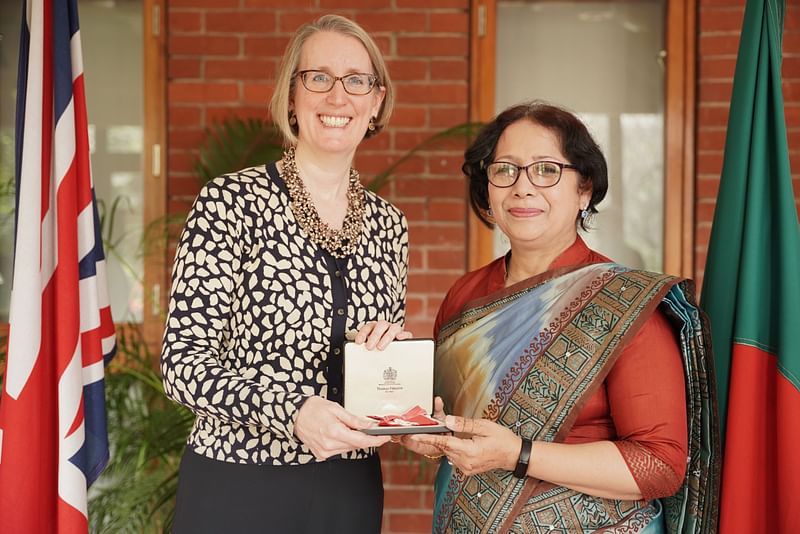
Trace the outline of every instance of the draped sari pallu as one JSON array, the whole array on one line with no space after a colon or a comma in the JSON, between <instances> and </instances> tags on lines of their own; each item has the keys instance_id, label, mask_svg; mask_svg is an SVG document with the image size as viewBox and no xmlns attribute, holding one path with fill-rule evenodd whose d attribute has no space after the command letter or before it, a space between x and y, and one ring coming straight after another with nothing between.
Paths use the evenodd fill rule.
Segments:
<instances>
[{"instance_id":1,"label":"draped sari pallu","mask_svg":"<svg viewBox=\"0 0 800 534\"><path fill-rule=\"evenodd\" d=\"M468 477L444 461L437 475L433 533L646 532L716 532L720 459L712 365L706 320L693 302L693 283L666 275L634 270L614 264L593 264L548 272L468 304L460 316L443 327L437 340L435 392L443 397L450 413L471 418L487 418L514 430L518 435L540 441L563 442L584 404L601 384L623 349L659 304L675 326L682 353L686 383L689 460L683 485L674 496L654 502L602 499L531 478L517 479L509 471L497 470Z\"/></svg>"}]
</instances>

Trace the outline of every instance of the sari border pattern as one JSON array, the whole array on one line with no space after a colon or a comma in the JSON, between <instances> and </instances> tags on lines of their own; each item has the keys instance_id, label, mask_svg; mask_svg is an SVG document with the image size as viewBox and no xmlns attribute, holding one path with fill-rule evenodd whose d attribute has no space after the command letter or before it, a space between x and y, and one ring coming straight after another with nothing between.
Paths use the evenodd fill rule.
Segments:
<instances>
[{"instance_id":1,"label":"sari border pattern","mask_svg":"<svg viewBox=\"0 0 800 534\"><path fill-rule=\"evenodd\" d=\"M638 501L626 501L607 499L592 496L562 487L546 484L546 489L538 493L527 502L508 530L508 534L521 534L535 532L558 532L563 533L582 532L588 530L610 534L630 534L643 531L658 513L656 506ZM610 526L596 528L596 525L614 523Z\"/></svg>"}]
</instances>

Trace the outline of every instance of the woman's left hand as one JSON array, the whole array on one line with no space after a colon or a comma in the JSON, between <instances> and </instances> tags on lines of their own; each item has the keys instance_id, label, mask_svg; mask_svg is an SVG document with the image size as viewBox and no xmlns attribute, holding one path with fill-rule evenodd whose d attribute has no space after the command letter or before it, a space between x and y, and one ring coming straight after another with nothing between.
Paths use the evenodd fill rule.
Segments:
<instances>
[{"instance_id":1,"label":"woman's left hand","mask_svg":"<svg viewBox=\"0 0 800 534\"><path fill-rule=\"evenodd\" d=\"M432 446L446 454L450 462L468 476L496 469L513 471L517 463L521 446L521 438L507 428L487 419L470 419L449 415L445 419L446 426L455 432L467 436L461 437L446 435L421 434L407 437L407 440L416 444Z\"/></svg>"},{"instance_id":2,"label":"woman's left hand","mask_svg":"<svg viewBox=\"0 0 800 534\"><path fill-rule=\"evenodd\" d=\"M395 340L400 340L409 339L413 337L412 333L405 330L403 325L398 323L391 323L387 321L381 320L367 323L361 328L358 331L354 338L355 343L360 344L366 344L366 347L369 351L374 349L383 350L387 347L389 343Z\"/></svg>"}]
</instances>

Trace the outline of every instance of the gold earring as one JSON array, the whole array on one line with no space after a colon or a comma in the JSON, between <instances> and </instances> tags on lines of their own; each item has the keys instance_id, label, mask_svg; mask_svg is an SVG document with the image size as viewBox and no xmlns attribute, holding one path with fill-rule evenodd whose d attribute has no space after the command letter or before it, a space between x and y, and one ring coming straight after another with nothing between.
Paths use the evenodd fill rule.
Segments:
<instances>
[{"instance_id":1,"label":"gold earring","mask_svg":"<svg viewBox=\"0 0 800 534\"><path fill-rule=\"evenodd\" d=\"M289 122L290 126L294 126L297 125L297 119L295 114L291 114L289 117Z\"/></svg>"},{"instance_id":2,"label":"gold earring","mask_svg":"<svg viewBox=\"0 0 800 534\"><path fill-rule=\"evenodd\" d=\"M375 117L374 117L370 119L368 126L368 130L372 132L374 132L376 128L375 121Z\"/></svg>"}]
</instances>

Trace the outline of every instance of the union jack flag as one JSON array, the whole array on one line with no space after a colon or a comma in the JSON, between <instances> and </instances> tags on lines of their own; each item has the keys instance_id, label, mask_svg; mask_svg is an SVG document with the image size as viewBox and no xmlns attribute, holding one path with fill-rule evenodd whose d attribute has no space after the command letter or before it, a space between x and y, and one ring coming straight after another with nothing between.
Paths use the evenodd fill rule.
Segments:
<instances>
[{"instance_id":1,"label":"union jack flag","mask_svg":"<svg viewBox=\"0 0 800 534\"><path fill-rule=\"evenodd\" d=\"M91 174L84 83L77 0L24 0L18 83L16 127L16 233L7 358L0 409L0 533L87 532L87 487L97 478L109 459L104 400L104 366L115 353L115 335L106 286L105 264Z\"/></svg>"}]
</instances>

